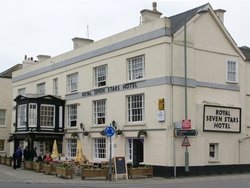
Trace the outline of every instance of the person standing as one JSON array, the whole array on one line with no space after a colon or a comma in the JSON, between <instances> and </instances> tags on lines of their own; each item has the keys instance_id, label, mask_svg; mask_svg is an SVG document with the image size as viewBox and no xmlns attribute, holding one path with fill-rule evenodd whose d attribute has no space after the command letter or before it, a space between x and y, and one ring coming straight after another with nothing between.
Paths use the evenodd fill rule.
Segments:
<instances>
[{"instance_id":1,"label":"person standing","mask_svg":"<svg viewBox=\"0 0 250 188\"><path fill-rule=\"evenodd\" d=\"M28 148L28 146L26 146L23 152L24 160L24 161L28 161L30 158L30 152Z\"/></svg>"},{"instance_id":2,"label":"person standing","mask_svg":"<svg viewBox=\"0 0 250 188\"><path fill-rule=\"evenodd\" d=\"M31 152L30 157L31 161L34 161L34 158L36 161L37 157L37 150L36 152L37 148L35 147Z\"/></svg>"},{"instance_id":3,"label":"person standing","mask_svg":"<svg viewBox=\"0 0 250 188\"><path fill-rule=\"evenodd\" d=\"M16 164L16 168L19 169L21 168L22 154L22 150L20 146L19 146L15 152Z\"/></svg>"}]
</instances>

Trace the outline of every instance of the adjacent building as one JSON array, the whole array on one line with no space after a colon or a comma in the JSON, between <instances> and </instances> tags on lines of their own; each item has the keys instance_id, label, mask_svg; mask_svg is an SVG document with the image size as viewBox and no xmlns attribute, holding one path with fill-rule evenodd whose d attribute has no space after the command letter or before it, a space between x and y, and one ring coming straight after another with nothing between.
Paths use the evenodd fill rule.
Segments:
<instances>
[{"instance_id":1,"label":"adjacent building","mask_svg":"<svg viewBox=\"0 0 250 188\"><path fill-rule=\"evenodd\" d=\"M11 120L12 112L12 99L13 101L12 92L12 73L17 70L22 68L22 64L18 64L1 73L0 74L0 84L1 88L0 99L0 155L2 156L6 156L10 154L11 153L9 149L10 147L9 142L11 141L9 138L9 134L11 131L12 124Z\"/></svg>"},{"instance_id":2,"label":"adjacent building","mask_svg":"<svg viewBox=\"0 0 250 188\"><path fill-rule=\"evenodd\" d=\"M153 3L153 10L141 10L142 24L136 27L96 42L89 39L73 38L74 49L56 57L44 56L39 56L37 62L30 58L24 60L25 68L14 73L13 78L13 105L15 109L13 113L13 122L15 126L12 130L13 142L12 150L20 144L34 146L41 152L49 151L53 138L62 142L62 151L70 158L75 158L77 141L82 142L83 150L88 160L98 163L109 159L109 140L104 134L106 126L113 126L116 130L116 134L112 138L112 156L125 156L127 162L134 166L145 164L154 166L154 176L167 176L182 175L186 173L195 174L241 171L248 171L250 162L249 131L249 111L247 75L248 66L245 61L245 57L223 24L224 10L214 10L209 3L170 17L162 17L162 13L157 10L156 3ZM185 167L185 150L189 153L189 165ZM50 139L45 137L51 135Z\"/></svg>"}]
</instances>

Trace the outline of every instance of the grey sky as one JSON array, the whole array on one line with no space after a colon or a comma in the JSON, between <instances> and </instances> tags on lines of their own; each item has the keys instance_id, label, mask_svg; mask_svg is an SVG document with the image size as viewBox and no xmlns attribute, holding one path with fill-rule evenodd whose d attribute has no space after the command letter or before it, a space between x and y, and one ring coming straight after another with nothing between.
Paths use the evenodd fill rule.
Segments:
<instances>
[{"instance_id":1,"label":"grey sky","mask_svg":"<svg viewBox=\"0 0 250 188\"><path fill-rule=\"evenodd\" d=\"M1 0L0 5L0 22L1 26L0 45L0 72L1 72L19 63L21 63L25 55L36 58L36 56L42 54L56 56L73 49L73 45L71 39L75 37L83 37L87 38L87 24L89 27L89 38L96 41L139 25L140 13L141 9L152 9L152 4L153 0ZM158 5L158 10L163 13L163 16L171 16L196 7L209 2L214 9L224 9L227 11L224 18L226 27L238 46L250 46L250 28L249 24L250 10L250 0L212 0L208 1L200 0L155 0Z\"/></svg>"}]
</instances>

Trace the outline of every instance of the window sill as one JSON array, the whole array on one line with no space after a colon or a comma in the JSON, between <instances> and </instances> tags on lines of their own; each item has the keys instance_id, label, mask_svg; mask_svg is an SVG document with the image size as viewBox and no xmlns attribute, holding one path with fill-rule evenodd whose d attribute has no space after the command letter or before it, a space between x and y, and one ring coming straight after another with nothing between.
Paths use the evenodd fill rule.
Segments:
<instances>
[{"instance_id":1,"label":"window sill","mask_svg":"<svg viewBox=\"0 0 250 188\"><path fill-rule=\"evenodd\" d=\"M65 95L67 96L70 95L74 95L80 93L77 91L71 91L73 92L69 92Z\"/></svg>"},{"instance_id":2,"label":"window sill","mask_svg":"<svg viewBox=\"0 0 250 188\"><path fill-rule=\"evenodd\" d=\"M221 161L214 159L210 159L209 158L208 163L219 163Z\"/></svg>"},{"instance_id":3,"label":"window sill","mask_svg":"<svg viewBox=\"0 0 250 188\"><path fill-rule=\"evenodd\" d=\"M236 84L234 85L238 84L238 81L230 81L226 80L226 83L231 84Z\"/></svg>"},{"instance_id":4,"label":"window sill","mask_svg":"<svg viewBox=\"0 0 250 188\"><path fill-rule=\"evenodd\" d=\"M78 127L65 127L64 130L74 130L78 129Z\"/></svg>"},{"instance_id":5,"label":"window sill","mask_svg":"<svg viewBox=\"0 0 250 188\"><path fill-rule=\"evenodd\" d=\"M131 127L140 126L138 127L146 126L146 123L144 122L140 122L136 123L137 122L133 123L128 123L123 126L126 127Z\"/></svg>"},{"instance_id":6,"label":"window sill","mask_svg":"<svg viewBox=\"0 0 250 188\"><path fill-rule=\"evenodd\" d=\"M8 126L4 125L0 125L0 128L6 128Z\"/></svg>"},{"instance_id":7,"label":"window sill","mask_svg":"<svg viewBox=\"0 0 250 188\"><path fill-rule=\"evenodd\" d=\"M89 127L92 129L106 128L108 126L104 124L100 124L102 125L96 125Z\"/></svg>"}]
</instances>

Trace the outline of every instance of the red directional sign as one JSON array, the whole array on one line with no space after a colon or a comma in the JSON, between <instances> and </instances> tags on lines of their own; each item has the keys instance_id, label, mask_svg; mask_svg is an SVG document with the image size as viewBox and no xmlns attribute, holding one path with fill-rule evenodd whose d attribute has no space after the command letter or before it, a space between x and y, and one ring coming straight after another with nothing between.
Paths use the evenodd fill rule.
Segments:
<instances>
[{"instance_id":1,"label":"red directional sign","mask_svg":"<svg viewBox=\"0 0 250 188\"><path fill-rule=\"evenodd\" d=\"M182 120L182 129L191 129L191 119L185 119L187 120Z\"/></svg>"},{"instance_id":2,"label":"red directional sign","mask_svg":"<svg viewBox=\"0 0 250 188\"><path fill-rule=\"evenodd\" d=\"M190 141L189 143L188 137L186 137L183 139L182 146L187 146L185 147L190 146Z\"/></svg>"}]
</instances>

